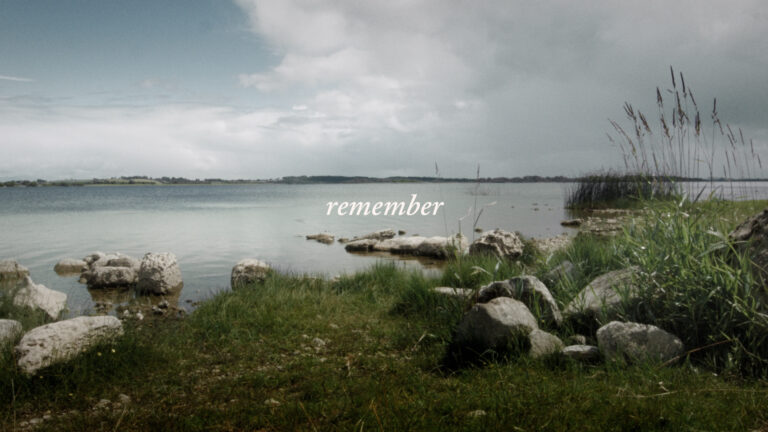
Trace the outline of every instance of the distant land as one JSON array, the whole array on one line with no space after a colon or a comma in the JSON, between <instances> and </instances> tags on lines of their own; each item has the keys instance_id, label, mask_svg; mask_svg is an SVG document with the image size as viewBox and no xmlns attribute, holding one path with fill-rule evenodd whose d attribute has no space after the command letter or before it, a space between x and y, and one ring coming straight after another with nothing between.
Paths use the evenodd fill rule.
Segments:
<instances>
[{"instance_id":1,"label":"distant land","mask_svg":"<svg viewBox=\"0 0 768 432\"><path fill-rule=\"evenodd\" d=\"M552 183L577 182L581 177L551 176L537 176L478 178L454 178L411 176L378 177L321 175L323 176L289 176L273 179L222 179L218 178L196 179L190 179L182 177L170 177L126 176L107 178L55 180L11 180L0 183L0 187L88 186L101 185L126 186L135 185L226 185L249 184L349 184L372 183L519 183ZM705 179L701 178L671 178L675 181L730 181L726 178ZM738 179L738 181L767 181L768 179Z\"/></svg>"}]
</instances>

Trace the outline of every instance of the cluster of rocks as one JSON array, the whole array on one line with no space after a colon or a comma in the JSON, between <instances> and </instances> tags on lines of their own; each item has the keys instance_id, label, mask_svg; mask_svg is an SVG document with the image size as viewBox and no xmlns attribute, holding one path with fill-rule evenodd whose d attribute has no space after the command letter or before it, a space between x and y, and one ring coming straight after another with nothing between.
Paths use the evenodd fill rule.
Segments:
<instances>
[{"instance_id":1,"label":"cluster of rocks","mask_svg":"<svg viewBox=\"0 0 768 432\"><path fill-rule=\"evenodd\" d=\"M0 263L0 287L3 291L3 295L11 297L14 305L44 311L50 319L57 319L61 313L66 307L66 302L67 298L66 294L50 289L41 284L37 284L33 281L27 268L21 265L14 260L2 260Z\"/></svg>"},{"instance_id":2,"label":"cluster of rocks","mask_svg":"<svg viewBox=\"0 0 768 432\"><path fill-rule=\"evenodd\" d=\"M679 338L653 325L629 322L611 321L599 328L590 340L596 340L597 346L587 344L588 338L582 335L575 335L569 338L568 345L550 331L563 327L564 321L589 319L593 322L606 322L611 318L623 301L632 301L637 294L633 276L638 272L636 267L603 274L591 282L561 311L545 284L534 276L522 276L495 282L482 287L475 293L471 290L441 287L436 289L438 293L477 300L455 329L446 359L446 364L455 366L480 359L489 355L506 356L526 353L534 358L558 354L580 361L619 360L627 362L668 362L682 355L685 349Z\"/></svg>"},{"instance_id":3,"label":"cluster of rocks","mask_svg":"<svg viewBox=\"0 0 768 432\"><path fill-rule=\"evenodd\" d=\"M69 258L59 261L54 268L59 274L80 272L80 282L87 284L89 288L106 288L110 287L135 288L139 293L161 295L167 294L183 285L181 274L176 257L172 252L156 253L152 252L145 254L141 260L117 252L111 253L95 252L79 260Z\"/></svg>"}]
</instances>

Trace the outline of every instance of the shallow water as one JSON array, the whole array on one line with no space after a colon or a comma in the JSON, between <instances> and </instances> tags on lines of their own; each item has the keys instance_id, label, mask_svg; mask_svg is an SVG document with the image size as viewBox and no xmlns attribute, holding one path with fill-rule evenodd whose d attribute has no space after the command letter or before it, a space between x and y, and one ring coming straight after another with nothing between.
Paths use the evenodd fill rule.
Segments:
<instances>
[{"instance_id":1,"label":"shallow water","mask_svg":"<svg viewBox=\"0 0 768 432\"><path fill-rule=\"evenodd\" d=\"M562 205L567 184L542 183L522 184L394 184L324 185L277 185L172 186L0 188L0 259L13 258L30 269L33 280L50 288L67 293L71 316L90 309L105 293L88 290L73 277L60 277L52 269L59 259L67 257L80 258L94 251L117 251L139 258L148 251L176 253L185 283L178 300L180 306L208 297L218 291L228 289L231 268L240 258L253 257L266 261L281 270L330 276L367 267L379 259L392 259L405 266L420 267L431 261L404 260L384 254L372 255L347 254L340 243L329 245L305 240L304 235L327 232L343 238L388 228L425 236L446 235L460 230L470 238L474 237L471 207L483 208L477 225L485 229L500 228L536 237L551 236L573 231L558 224L568 215ZM412 194L417 194L417 201L445 202L436 216L350 216L326 215L328 201L410 201Z\"/></svg>"}]
</instances>

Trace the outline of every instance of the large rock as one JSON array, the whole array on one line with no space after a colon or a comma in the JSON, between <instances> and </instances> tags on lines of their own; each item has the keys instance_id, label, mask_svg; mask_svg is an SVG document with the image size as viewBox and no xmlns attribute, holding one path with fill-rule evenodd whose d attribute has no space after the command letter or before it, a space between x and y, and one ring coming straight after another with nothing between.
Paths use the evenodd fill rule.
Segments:
<instances>
[{"instance_id":1,"label":"large rock","mask_svg":"<svg viewBox=\"0 0 768 432\"><path fill-rule=\"evenodd\" d=\"M470 245L469 254L491 254L503 259L517 259L522 255L524 246L522 241L516 233L496 229L493 231L486 231Z\"/></svg>"},{"instance_id":2,"label":"large rock","mask_svg":"<svg viewBox=\"0 0 768 432\"><path fill-rule=\"evenodd\" d=\"M391 229L385 229L387 230L382 230L366 234L367 235L353 237L352 241L365 239L381 241L382 240L394 238L396 236L396 232Z\"/></svg>"},{"instance_id":3,"label":"large rock","mask_svg":"<svg viewBox=\"0 0 768 432\"><path fill-rule=\"evenodd\" d=\"M16 337L20 335L23 331L22 326L20 322L14 320L4 319L0 319L0 350L4 349L6 345L11 343L15 341Z\"/></svg>"},{"instance_id":4,"label":"large rock","mask_svg":"<svg viewBox=\"0 0 768 432\"><path fill-rule=\"evenodd\" d=\"M250 258L239 261L233 268L231 274L231 287L233 290L240 287L255 283L263 282L271 271L271 267L266 263L257 259Z\"/></svg>"},{"instance_id":5,"label":"large rock","mask_svg":"<svg viewBox=\"0 0 768 432\"><path fill-rule=\"evenodd\" d=\"M562 315L556 302L548 289L539 279L534 276L527 275L512 278L506 281L502 281L494 282L481 288L478 293L478 303L485 303L497 297L510 297L518 300L522 302L541 319L542 323L549 325L560 326L562 323Z\"/></svg>"},{"instance_id":6,"label":"large rock","mask_svg":"<svg viewBox=\"0 0 768 432\"><path fill-rule=\"evenodd\" d=\"M70 258L64 258L59 261L54 267L55 272L60 275L68 275L79 274L88 267L87 263L83 260L81 260Z\"/></svg>"},{"instance_id":7,"label":"large rock","mask_svg":"<svg viewBox=\"0 0 768 432\"><path fill-rule=\"evenodd\" d=\"M41 284L35 284L29 276L26 276L24 281L17 286L13 301L15 305L23 307L28 307L45 311L51 319L57 319L60 314L66 307L67 295L63 293L49 289Z\"/></svg>"},{"instance_id":8,"label":"large rock","mask_svg":"<svg viewBox=\"0 0 768 432\"><path fill-rule=\"evenodd\" d=\"M666 362L684 354L684 346L679 338L655 326L630 322L623 322L613 321L598 329L597 334L598 345L600 350L608 360L623 360L630 363L655 362Z\"/></svg>"},{"instance_id":9,"label":"large rock","mask_svg":"<svg viewBox=\"0 0 768 432\"><path fill-rule=\"evenodd\" d=\"M467 246L466 238L462 235L459 234L455 236L445 237L437 236L424 239L416 248L414 255L443 259L453 256L457 253L461 255Z\"/></svg>"},{"instance_id":10,"label":"large rock","mask_svg":"<svg viewBox=\"0 0 768 432\"><path fill-rule=\"evenodd\" d=\"M564 345L562 341L556 336L539 329L535 329L528 334L530 344L529 355L534 358L538 358L559 353L563 349Z\"/></svg>"},{"instance_id":11,"label":"large rock","mask_svg":"<svg viewBox=\"0 0 768 432\"><path fill-rule=\"evenodd\" d=\"M565 310L565 314L578 317L583 316L598 318L611 317L618 306L625 300L629 301L636 297L638 292L633 280L639 271L638 267L631 267L626 269L613 271L600 276L595 279L582 290L568 305Z\"/></svg>"},{"instance_id":12,"label":"large rock","mask_svg":"<svg viewBox=\"0 0 768 432\"><path fill-rule=\"evenodd\" d=\"M113 340L123 334L123 329L120 320L113 316L102 316L88 317L83 316L49 324L35 328L24 335L15 349L18 357L18 365L26 374L33 374L40 369L58 362L70 360L95 345Z\"/></svg>"},{"instance_id":13,"label":"large rock","mask_svg":"<svg viewBox=\"0 0 768 432\"><path fill-rule=\"evenodd\" d=\"M140 269L141 262L137 259L129 256L122 255L114 258L110 258L107 262L106 266L113 267L121 267L133 269L137 274Z\"/></svg>"},{"instance_id":14,"label":"large rock","mask_svg":"<svg viewBox=\"0 0 768 432\"><path fill-rule=\"evenodd\" d=\"M359 239L350 241L345 244L345 250L349 252L367 252L372 251L374 246L379 243L379 240L371 239Z\"/></svg>"},{"instance_id":15,"label":"large rock","mask_svg":"<svg viewBox=\"0 0 768 432\"><path fill-rule=\"evenodd\" d=\"M128 287L134 285L138 282L138 273L131 267L123 267L103 266L101 267L96 267L83 273L83 275L89 287L93 288L112 287L118 286L123 287Z\"/></svg>"},{"instance_id":16,"label":"large rock","mask_svg":"<svg viewBox=\"0 0 768 432\"><path fill-rule=\"evenodd\" d=\"M374 245L372 250L389 252L393 254L413 255L416 254L417 249L421 243L425 241L427 237L417 236L413 236L409 237L400 237L384 240Z\"/></svg>"},{"instance_id":17,"label":"large rock","mask_svg":"<svg viewBox=\"0 0 768 432\"><path fill-rule=\"evenodd\" d=\"M470 309L456 328L449 352L457 361L479 356L488 351L492 351L501 354L508 353L512 350L527 348L529 344L528 335L538 327L536 320L523 303L508 297L498 297L487 303L477 304Z\"/></svg>"},{"instance_id":18,"label":"large rock","mask_svg":"<svg viewBox=\"0 0 768 432\"><path fill-rule=\"evenodd\" d=\"M96 251L84 257L83 256L83 261L85 261L88 266L97 261L106 255L105 253L100 251Z\"/></svg>"},{"instance_id":19,"label":"large rock","mask_svg":"<svg viewBox=\"0 0 768 432\"><path fill-rule=\"evenodd\" d=\"M0 283L11 286L20 280L22 280L29 275L29 270L14 260L0 260Z\"/></svg>"},{"instance_id":20,"label":"large rock","mask_svg":"<svg viewBox=\"0 0 768 432\"><path fill-rule=\"evenodd\" d=\"M762 278L764 283L768 281L768 209L766 209L738 225L728 236L731 241L736 242L736 246L739 250L748 252L751 259L753 269L755 274Z\"/></svg>"},{"instance_id":21,"label":"large rock","mask_svg":"<svg viewBox=\"0 0 768 432\"><path fill-rule=\"evenodd\" d=\"M157 294L166 294L175 289L180 287L183 283L180 269L177 262L176 256L172 253L167 252L165 253L147 253L142 259L138 275L137 290L144 293Z\"/></svg>"}]
</instances>

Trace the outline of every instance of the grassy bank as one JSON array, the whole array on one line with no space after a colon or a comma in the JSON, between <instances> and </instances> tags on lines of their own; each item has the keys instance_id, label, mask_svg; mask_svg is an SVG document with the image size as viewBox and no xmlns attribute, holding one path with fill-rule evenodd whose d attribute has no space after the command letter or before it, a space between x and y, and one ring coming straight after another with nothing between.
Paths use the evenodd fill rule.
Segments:
<instances>
[{"instance_id":1,"label":"grassy bank","mask_svg":"<svg viewBox=\"0 0 768 432\"><path fill-rule=\"evenodd\" d=\"M715 232L727 233L737 222L765 207L766 202L731 203L715 202L693 205L657 204L616 238L578 237L567 249L546 257L529 248L525 261L500 265L492 258L463 258L449 263L440 279L388 265L374 265L368 270L333 281L298 275L273 275L263 284L214 296L186 318L126 321L126 335L115 344L97 347L72 362L50 367L29 378L17 372L11 351L4 350L0 362L0 430L15 430L31 419L46 417L37 430L595 430L750 430L768 427L768 386L763 379L765 366L745 353L761 357L764 333L749 303L755 284L740 256L719 252L728 247ZM576 266L572 277L547 284L562 307L596 275L629 265L641 265L644 286L664 289L648 289L644 301L621 312L628 318L656 322L683 338L689 350L730 337L738 341L703 350L671 367L644 365L626 367L608 364L583 365L558 356L536 361L526 357L455 371L441 367L452 330L469 304L431 292L433 286L477 287L488 282L528 272L541 277L566 258ZM566 340L579 329L566 325L557 334ZM118 404L121 394L131 398ZM35 325L31 317L24 326Z\"/></svg>"}]
</instances>

